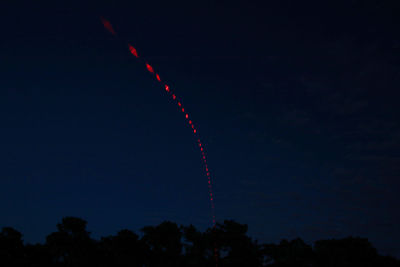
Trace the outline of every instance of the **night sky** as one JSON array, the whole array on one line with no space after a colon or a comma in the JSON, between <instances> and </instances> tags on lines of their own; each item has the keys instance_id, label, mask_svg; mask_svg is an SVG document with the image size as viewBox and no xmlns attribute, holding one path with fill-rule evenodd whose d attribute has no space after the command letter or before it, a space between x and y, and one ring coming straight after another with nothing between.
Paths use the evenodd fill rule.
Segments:
<instances>
[{"instance_id":1,"label":"night sky","mask_svg":"<svg viewBox=\"0 0 400 267\"><path fill-rule=\"evenodd\" d=\"M95 238L112 234L123 228L135 230L167 220L187 225L191 223L201 230L211 226L207 182L196 141L184 118L160 85L129 52L127 42L135 46L184 102L205 145L214 186L217 221L232 219L249 225L249 234L264 243L300 237L307 242L323 239L359 236L368 238L381 253L400 257L400 121L400 8L396 1L280 1L246 2L201 0L173 3L169 1L99 1L74 4L69 1L5 1L1 4L0 87L0 227L11 226L22 232L26 242L43 242L63 216L78 216L88 221L88 229ZM119 37L113 36L102 27L100 15L110 20Z\"/></svg>"}]
</instances>

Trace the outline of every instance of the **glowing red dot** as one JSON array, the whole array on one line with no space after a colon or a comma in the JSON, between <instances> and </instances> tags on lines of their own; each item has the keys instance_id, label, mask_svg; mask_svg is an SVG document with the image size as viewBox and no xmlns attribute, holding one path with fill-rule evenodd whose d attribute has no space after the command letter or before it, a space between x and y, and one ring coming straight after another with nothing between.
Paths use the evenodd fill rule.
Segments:
<instances>
[{"instance_id":1,"label":"glowing red dot","mask_svg":"<svg viewBox=\"0 0 400 267\"><path fill-rule=\"evenodd\" d=\"M165 89L168 93L170 90L168 85L165 85Z\"/></svg>"},{"instance_id":2,"label":"glowing red dot","mask_svg":"<svg viewBox=\"0 0 400 267\"><path fill-rule=\"evenodd\" d=\"M176 96L173 94L172 96L175 101L176 97Z\"/></svg>"},{"instance_id":3,"label":"glowing red dot","mask_svg":"<svg viewBox=\"0 0 400 267\"><path fill-rule=\"evenodd\" d=\"M194 133L196 133L196 129L194 129Z\"/></svg>"},{"instance_id":4,"label":"glowing red dot","mask_svg":"<svg viewBox=\"0 0 400 267\"><path fill-rule=\"evenodd\" d=\"M201 148L201 151L203 151L203 148Z\"/></svg>"},{"instance_id":5,"label":"glowing red dot","mask_svg":"<svg viewBox=\"0 0 400 267\"><path fill-rule=\"evenodd\" d=\"M186 119L188 119L188 114L185 115Z\"/></svg>"},{"instance_id":6,"label":"glowing red dot","mask_svg":"<svg viewBox=\"0 0 400 267\"><path fill-rule=\"evenodd\" d=\"M184 112L184 108L182 108L182 112Z\"/></svg>"},{"instance_id":7,"label":"glowing red dot","mask_svg":"<svg viewBox=\"0 0 400 267\"><path fill-rule=\"evenodd\" d=\"M154 73L154 71L152 67L152 66L147 63L146 64L147 70L152 73Z\"/></svg>"},{"instance_id":8,"label":"glowing red dot","mask_svg":"<svg viewBox=\"0 0 400 267\"><path fill-rule=\"evenodd\" d=\"M131 52L131 54L138 58L138 56L137 52L135 48L129 44L128 44L130 52Z\"/></svg>"},{"instance_id":9,"label":"glowing red dot","mask_svg":"<svg viewBox=\"0 0 400 267\"><path fill-rule=\"evenodd\" d=\"M192 124L192 122L193 121L189 120L189 124Z\"/></svg>"},{"instance_id":10,"label":"glowing red dot","mask_svg":"<svg viewBox=\"0 0 400 267\"><path fill-rule=\"evenodd\" d=\"M108 31L114 35L116 35L116 34L110 22L102 17L100 17L101 20L104 26Z\"/></svg>"},{"instance_id":11,"label":"glowing red dot","mask_svg":"<svg viewBox=\"0 0 400 267\"><path fill-rule=\"evenodd\" d=\"M178 101L178 106L181 107L181 103L179 102Z\"/></svg>"},{"instance_id":12,"label":"glowing red dot","mask_svg":"<svg viewBox=\"0 0 400 267\"><path fill-rule=\"evenodd\" d=\"M192 127L194 130L194 125L192 123Z\"/></svg>"},{"instance_id":13,"label":"glowing red dot","mask_svg":"<svg viewBox=\"0 0 400 267\"><path fill-rule=\"evenodd\" d=\"M156 76L156 77L158 81L161 81L160 77L157 73Z\"/></svg>"}]
</instances>

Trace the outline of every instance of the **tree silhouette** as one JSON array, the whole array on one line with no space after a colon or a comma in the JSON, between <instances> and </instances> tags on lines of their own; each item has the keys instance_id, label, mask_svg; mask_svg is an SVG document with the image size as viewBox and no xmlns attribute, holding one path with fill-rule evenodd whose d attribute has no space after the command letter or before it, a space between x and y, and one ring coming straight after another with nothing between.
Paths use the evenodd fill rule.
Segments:
<instances>
[{"instance_id":1,"label":"tree silhouette","mask_svg":"<svg viewBox=\"0 0 400 267\"><path fill-rule=\"evenodd\" d=\"M263 248L264 255L271 261L271 266L282 267L297 266L299 267L312 266L313 260L313 252L311 246L304 243L304 241L299 238L291 241L283 240L278 245L272 244L264 245Z\"/></svg>"},{"instance_id":2,"label":"tree silhouette","mask_svg":"<svg viewBox=\"0 0 400 267\"><path fill-rule=\"evenodd\" d=\"M90 264L90 257L94 250L94 242L90 237L90 233L86 231L87 222L81 219L72 217L65 217L60 224L57 224L58 231L47 236L46 240L46 244L50 252L53 262L62 266L84 266Z\"/></svg>"},{"instance_id":3,"label":"tree silhouette","mask_svg":"<svg viewBox=\"0 0 400 267\"><path fill-rule=\"evenodd\" d=\"M0 260L1 266L18 266L22 264L23 248L22 234L13 228L9 227L3 227L0 236Z\"/></svg>"},{"instance_id":4,"label":"tree silhouette","mask_svg":"<svg viewBox=\"0 0 400 267\"><path fill-rule=\"evenodd\" d=\"M299 238L289 241L284 239L278 244L261 244L247 236L248 226L231 220L226 220L221 224L217 224L215 228L210 228L203 232L198 231L193 225L185 226L179 226L175 223L166 221L156 226L147 226L141 229L142 237L129 230L125 229L113 235L93 240L86 228L87 222L79 218L65 216L57 226L57 231L48 235L45 244L23 244L22 234L11 227L4 227L0 233L0 266L10 267L70 267L93 266L104 267L108 266L127 267L157 267L166 266L215 267L214 247L218 247L218 267L230 267L318 267L400 267L400 261L392 257L379 255L376 250L367 239L356 237L350 237L342 239L320 240L315 242L314 246L309 245Z\"/></svg>"},{"instance_id":5,"label":"tree silhouette","mask_svg":"<svg viewBox=\"0 0 400 267\"><path fill-rule=\"evenodd\" d=\"M139 240L139 236L129 230L124 229L118 232L117 236L102 237L99 243L98 248L98 252L102 255L102 259L99 266L143 266L145 263L147 250L143 241Z\"/></svg>"},{"instance_id":6,"label":"tree silhouette","mask_svg":"<svg viewBox=\"0 0 400 267\"><path fill-rule=\"evenodd\" d=\"M320 266L362 266L366 267L371 266L377 266L378 256L376 249L372 247L372 246L368 240L363 238L358 238L350 237L345 239L337 240L323 240L315 242L315 256L316 264Z\"/></svg>"},{"instance_id":7,"label":"tree silhouette","mask_svg":"<svg viewBox=\"0 0 400 267\"><path fill-rule=\"evenodd\" d=\"M184 247L185 253L184 258L185 266L212 266L212 258L213 254L210 245L211 243L209 239L210 237L204 233L199 232L193 225L186 227L182 227L183 234L185 243L184 242Z\"/></svg>"},{"instance_id":8,"label":"tree silhouette","mask_svg":"<svg viewBox=\"0 0 400 267\"><path fill-rule=\"evenodd\" d=\"M149 248L152 256L148 257L148 262L149 266L183 266L182 257L181 256L183 246L181 241L182 237L182 234L177 224L172 222L166 221L155 227L149 226L145 227L141 230L144 234L142 239Z\"/></svg>"},{"instance_id":9,"label":"tree silhouette","mask_svg":"<svg viewBox=\"0 0 400 267\"><path fill-rule=\"evenodd\" d=\"M261 266L262 258L262 253L257 243L252 241L246 234L248 230L248 226L244 224L237 223L232 220L225 220L223 224L217 224L215 231L214 229L208 232L215 235L214 239L218 245L218 249L221 258L220 263L221 266Z\"/></svg>"}]
</instances>

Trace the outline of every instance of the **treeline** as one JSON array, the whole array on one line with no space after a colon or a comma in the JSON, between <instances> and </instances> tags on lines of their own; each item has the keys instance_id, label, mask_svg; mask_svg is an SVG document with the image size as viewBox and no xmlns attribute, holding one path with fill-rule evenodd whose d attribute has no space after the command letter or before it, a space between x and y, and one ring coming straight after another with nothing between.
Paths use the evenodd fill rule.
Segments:
<instances>
[{"instance_id":1,"label":"treeline","mask_svg":"<svg viewBox=\"0 0 400 267\"><path fill-rule=\"evenodd\" d=\"M230 220L226 220L215 228L200 232L193 226L180 226L172 222L164 222L157 226L148 226L143 228L140 236L129 230L122 230L113 236L102 237L99 241L92 239L86 228L87 222L81 219L73 217L65 217L57 226L58 231L48 235L45 244L30 244L24 245L21 233L10 227L2 228L0 235L0 266L35 266L39 267L54 266L142 266L151 267L172 266L176 267L187 266L216 267L216 260L219 267L232 266L254 267L259 266L279 267L284 266L308 267L321 266L333 267L360 266L366 267L371 266L381 267L394 266L400 266L400 261L391 257L379 255L374 247L369 243L367 239L350 237L338 240L324 240L316 241L312 247L299 239L289 241L283 240L278 244L261 244L247 236L247 225L240 224ZM214 253L217 247L217 260Z\"/></svg>"}]
</instances>

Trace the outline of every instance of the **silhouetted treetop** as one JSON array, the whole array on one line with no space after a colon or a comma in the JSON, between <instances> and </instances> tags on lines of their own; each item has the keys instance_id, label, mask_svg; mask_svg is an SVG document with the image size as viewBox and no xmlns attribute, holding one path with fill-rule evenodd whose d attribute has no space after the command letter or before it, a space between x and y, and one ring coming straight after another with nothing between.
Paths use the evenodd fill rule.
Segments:
<instances>
[{"instance_id":1,"label":"silhouetted treetop","mask_svg":"<svg viewBox=\"0 0 400 267\"><path fill-rule=\"evenodd\" d=\"M0 233L0 266L36 266L40 267L95 266L101 267L112 266L151 267L168 266L181 267L185 266L208 267L215 266L214 247L218 252L218 266L247 267L341 267L400 267L400 261L392 257L381 256L366 238L350 237L342 239L320 240L315 242L314 246L309 245L299 238L292 240L283 240L278 244L260 244L247 235L248 226L229 219L203 232L196 229L193 225L185 226L179 226L175 223L166 221L156 226L146 226L141 229L141 236L128 229L124 229L112 235L95 240L90 237L86 221L75 217L64 217L57 226L57 231L47 235L46 244L24 245L21 233L10 227L4 227Z\"/></svg>"}]
</instances>

